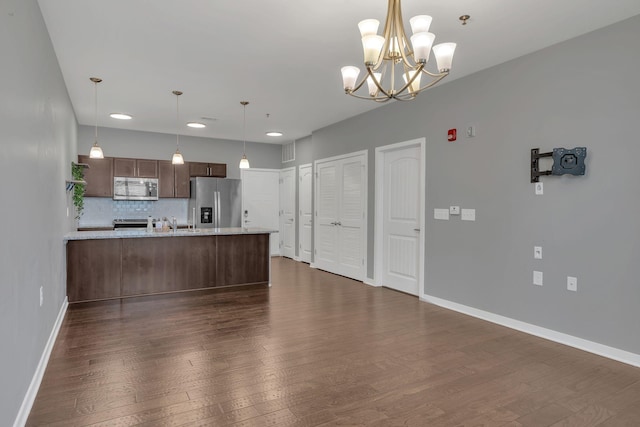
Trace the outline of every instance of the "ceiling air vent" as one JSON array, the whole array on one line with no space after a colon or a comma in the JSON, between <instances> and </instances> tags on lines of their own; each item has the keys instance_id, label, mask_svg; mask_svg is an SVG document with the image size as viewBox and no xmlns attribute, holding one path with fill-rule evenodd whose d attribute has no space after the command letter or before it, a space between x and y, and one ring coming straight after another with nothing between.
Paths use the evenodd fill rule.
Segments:
<instances>
[{"instance_id":1,"label":"ceiling air vent","mask_svg":"<svg viewBox=\"0 0 640 427\"><path fill-rule=\"evenodd\" d=\"M283 144L282 147L282 163L294 161L295 159L295 140L292 142L287 144Z\"/></svg>"}]
</instances>

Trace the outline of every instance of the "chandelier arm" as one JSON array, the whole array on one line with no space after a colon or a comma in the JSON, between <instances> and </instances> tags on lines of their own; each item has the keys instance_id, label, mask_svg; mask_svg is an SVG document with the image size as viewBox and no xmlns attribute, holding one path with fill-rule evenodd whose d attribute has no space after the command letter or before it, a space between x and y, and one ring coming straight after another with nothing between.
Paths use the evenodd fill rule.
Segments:
<instances>
[{"instance_id":1,"label":"chandelier arm","mask_svg":"<svg viewBox=\"0 0 640 427\"><path fill-rule=\"evenodd\" d=\"M409 40L407 37L402 18L401 4L399 0L397 3L397 14L394 15L395 21L395 28L398 41L398 49L402 59L402 62L407 66L413 68L418 64L413 60L413 64L409 61L408 56L411 56L413 59L413 52L409 46Z\"/></svg>"},{"instance_id":2,"label":"chandelier arm","mask_svg":"<svg viewBox=\"0 0 640 427\"><path fill-rule=\"evenodd\" d=\"M352 92L347 92L347 94L356 98L366 100L372 100L381 103L386 102L391 99L393 99L393 97L379 97L381 96L374 97L370 97L372 96L367 97L360 95L355 94Z\"/></svg>"},{"instance_id":3,"label":"chandelier arm","mask_svg":"<svg viewBox=\"0 0 640 427\"><path fill-rule=\"evenodd\" d=\"M423 69L425 64L421 63L418 68L413 74L411 78L412 79L408 79L406 84L400 89L395 93L400 94L401 94L412 84L419 74ZM411 93L413 95L418 94L421 89L418 90Z\"/></svg>"},{"instance_id":4,"label":"chandelier arm","mask_svg":"<svg viewBox=\"0 0 640 427\"><path fill-rule=\"evenodd\" d=\"M370 76L372 80L380 91L388 98L392 97L382 86L379 81L375 78L375 76L371 67L367 67L368 76ZM364 81L363 82L367 79L366 78L362 80Z\"/></svg>"},{"instance_id":5,"label":"chandelier arm","mask_svg":"<svg viewBox=\"0 0 640 427\"><path fill-rule=\"evenodd\" d=\"M432 77L436 78L441 78L446 77L449 73L449 71L447 71L439 73L432 73L427 70L424 68L423 67L422 72Z\"/></svg>"},{"instance_id":6,"label":"chandelier arm","mask_svg":"<svg viewBox=\"0 0 640 427\"><path fill-rule=\"evenodd\" d=\"M416 95L424 90L429 88L433 86L443 79L445 76L446 78L446 74L441 76L440 76L423 87L412 93L415 95Z\"/></svg>"}]
</instances>

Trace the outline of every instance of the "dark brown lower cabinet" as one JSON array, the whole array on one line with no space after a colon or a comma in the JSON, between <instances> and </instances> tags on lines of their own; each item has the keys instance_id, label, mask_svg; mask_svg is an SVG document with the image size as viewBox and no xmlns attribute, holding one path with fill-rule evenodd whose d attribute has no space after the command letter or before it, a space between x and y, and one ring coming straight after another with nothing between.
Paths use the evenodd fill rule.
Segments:
<instances>
[{"instance_id":1,"label":"dark brown lower cabinet","mask_svg":"<svg viewBox=\"0 0 640 427\"><path fill-rule=\"evenodd\" d=\"M216 286L216 244L217 237L197 236L199 237L175 237L122 239L122 296L127 296L205 288Z\"/></svg>"},{"instance_id":2,"label":"dark brown lower cabinet","mask_svg":"<svg viewBox=\"0 0 640 427\"><path fill-rule=\"evenodd\" d=\"M102 240L88 240L68 241L67 246L67 294L69 302L115 298L121 296L120 284L121 274L121 251L122 239L106 239Z\"/></svg>"},{"instance_id":3,"label":"dark brown lower cabinet","mask_svg":"<svg viewBox=\"0 0 640 427\"><path fill-rule=\"evenodd\" d=\"M72 240L67 242L67 291L69 302L76 302L173 292L222 286L269 283L269 234L243 234L237 235L153 237L83 240Z\"/></svg>"}]
</instances>

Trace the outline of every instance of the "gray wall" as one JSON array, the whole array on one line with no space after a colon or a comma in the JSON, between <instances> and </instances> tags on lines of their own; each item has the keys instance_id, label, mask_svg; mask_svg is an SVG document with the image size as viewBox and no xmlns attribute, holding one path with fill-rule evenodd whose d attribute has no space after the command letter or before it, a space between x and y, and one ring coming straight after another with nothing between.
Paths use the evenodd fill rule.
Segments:
<instances>
[{"instance_id":1,"label":"gray wall","mask_svg":"<svg viewBox=\"0 0 640 427\"><path fill-rule=\"evenodd\" d=\"M176 135L109 128L98 128L98 139L105 155L111 157L127 157L166 160L170 160L176 148ZM238 166L242 153L243 146L242 141L233 141L180 135L180 149L186 161L226 163L228 178L240 178L240 170ZM246 154L252 168L281 169L281 145L246 142ZM88 154L94 141L95 128L91 126L78 126L78 154Z\"/></svg>"},{"instance_id":2,"label":"gray wall","mask_svg":"<svg viewBox=\"0 0 640 427\"><path fill-rule=\"evenodd\" d=\"M0 251L0 339L2 346L0 353L0 426L11 426L15 420L66 295L63 234L73 227L73 215L66 217L67 206L73 206L65 191L65 179L70 179L71 162L76 156L76 121L50 40L36 0L13 0L0 5L0 50L4 59L0 71L1 92L0 103L0 134L2 154L0 158L0 217L3 227ZM42 285L44 293L44 305L39 307L39 289Z\"/></svg>"},{"instance_id":3,"label":"gray wall","mask_svg":"<svg viewBox=\"0 0 640 427\"><path fill-rule=\"evenodd\" d=\"M395 103L312 133L314 160L369 148L369 235L373 237L374 209L374 147L423 137L427 140L426 239L426 294L466 305L628 351L640 354L640 309L640 263L639 226L637 220L640 209L637 186L640 179L637 123L640 116L640 51L636 46L640 36L640 15L617 24L429 90L413 102ZM570 147L587 146L587 174L583 177L542 177L546 194L537 197L529 180L530 148L550 151L555 147ZM477 209L477 222L433 220L433 209L454 205ZM446 141L447 128L457 128L460 135L469 124L478 127L475 139L462 136L454 144ZM566 276L578 277L578 293L566 291ZM544 287L532 286L533 269L544 272ZM544 260L533 260L533 245L542 245ZM373 271L373 238L369 238L369 276Z\"/></svg>"}]
</instances>

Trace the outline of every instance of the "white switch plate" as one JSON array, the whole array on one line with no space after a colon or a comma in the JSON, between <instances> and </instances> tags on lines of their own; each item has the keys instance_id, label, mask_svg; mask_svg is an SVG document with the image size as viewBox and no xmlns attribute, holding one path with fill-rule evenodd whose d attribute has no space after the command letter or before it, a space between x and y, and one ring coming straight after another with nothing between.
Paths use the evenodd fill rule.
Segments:
<instances>
[{"instance_id":1,"label":"white switch plate","mask_svg":"<svg viewBox=\"0 0 640 427\"><path fill-rule=\"evenodd\" d=\"M534 259L542 259L542 247L540 246L534 246Z\"/></svg>"},{"instance_id":2,"label":"white switch plate","mask_svg":"<svg viewBox=\"0 0 640 427\"><path fill-rule=\"evenodd\" d=\"M533 274L533 283L534 285L543 286L543 272L538 271L534 271Z\"/></svg>"},{"instance_id":3,"label":"white switch plate","mask_svg":"<svg viewBox=\"0 0 640 427\"><path fill-rule=\"evenodd\" d=\"M543 183L541 182L537 182L539 183L535 183L535 195L543 195Z\"/></svg>"},{"instance_id":4,"label":"white switch plate","mask_svg":"<svg viewBox=\"0 0 640 427\"><path fill-rule=\"evenodd\" d=\"M39 290L39 304L41 308L43 304L43 286L41 286Z\"/></svg>"},{"instance_id":5,"label":"white switch plate","mask_svg":"<svg viewBox=\"0 0 640 427\"><path fill-rule=\"evenodd\" d=\"M476 135L476 130L475 126L468 126L466 130L467 134L467 137L475 137Z\"/></svg>"},{"instance_id":6,"label":"white switch plate","mask_svg":"<svg viewBox=\"0 0 640 427\"><path fill-rule=\"evenodd\" d=\"M462 209L461 212L461 220L466 221L475 221L476 216L475 215L475 209Z\"/></svg>"},{"instance_id":7,"label":"white switch plate","mask_svg":"<svg viewBox=\"0 0 640 427\"><path fill-rule=\"evenodd\" d=\"M573 291L576 292L577 290L577 279L576 277L568 276L567 279L567 288L569 291Z\"/></svg>"},{"instance_id":8,"label":"white switch plate","mask_svg":"<svg viewBox=\"0 0 640 427\"><path fill-rule=\"evenodd\" d=\"M459 215L460 213L460 207L458 206L450 206L449 211L450 214L453 215Z\"/></svg>"},{"instance_id":9,"label":"white switch plate","mask_svg":"<svg viewBox=\"0 0 640 427\"><path fill-rule=\"evenodd\" d=\"M449 210L447 209L434 209L434 217L435 219L444 220L449 220Z\"/></svg>"}]
</instances>

